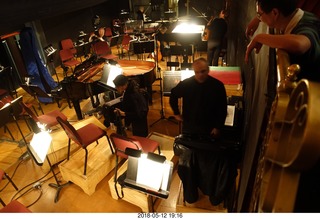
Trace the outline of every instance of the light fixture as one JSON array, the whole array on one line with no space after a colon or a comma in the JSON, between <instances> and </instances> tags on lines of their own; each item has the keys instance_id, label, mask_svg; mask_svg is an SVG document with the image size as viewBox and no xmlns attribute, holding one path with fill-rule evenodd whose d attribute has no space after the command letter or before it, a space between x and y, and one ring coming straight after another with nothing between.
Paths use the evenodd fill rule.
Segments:
<instances>
[{"instance_id":1,"label":"light fixture","mask_svg":"<svg viewBox=\"0 0 320 219\"><path fill-rule=\"evenodd\" d=\"M200 33L202 34L204 31L205 27L204 25L200 25L188 22L182 22L182 23L175 25L177 26L173 29L172 33L181 33L185 34Z\"/></svg>"},{"instance_id":2,"label":"light fixture","mask_svg":"<svg viewBox=\"0 0 320 219\"><path fill-rule=\"evenodd\" d=\"M31 156L36 163L37 165L42 166L46 158L47 160L51 171L56 181L56 183L50 183L49 186L54 188L57 189L56 195L54 201L55 202L57 202L59 197L60 191L65 186L70 184L69 182L62 184L60 182L57 178L57 177L49 158L47 155L50 146L51 146L52 142L52 138L50 134L50 130L46 130L46 129L45 125L37 124L36 126L34 123L33 128L34 134L30 143L27 147L28 151L31 155Z\"/></svg>"},{"instance_id":3,"label":"light fixture","mask_svg":"<svg viewBox=\"0 0 320 219\"><path fill-rule=\"evenodd\" d=\"M131 148L126 148L125 152L128 156L128 167L126 177L124 184L128 187L133 188L151 195L162 198L167 198L169 194L169 190L170 186L173 167L173 162L166 160L165 156L152 153L143 154L140 150L136 150Z\"/></svg>"},{"instance_id":4,"label":"light fixture","mask_svg":"<svg viewBox=\"0 0 320 219\"><path fill-rule=\"evenodd\" d=\"M48 131L41 131L39 132L34 134L30 143L30 145L29 149L31 153L31 154L38 165L42 165L46 158L49 148L50 147L52 142L52 138L49 133Z\"/></svg>"}]
</instances>

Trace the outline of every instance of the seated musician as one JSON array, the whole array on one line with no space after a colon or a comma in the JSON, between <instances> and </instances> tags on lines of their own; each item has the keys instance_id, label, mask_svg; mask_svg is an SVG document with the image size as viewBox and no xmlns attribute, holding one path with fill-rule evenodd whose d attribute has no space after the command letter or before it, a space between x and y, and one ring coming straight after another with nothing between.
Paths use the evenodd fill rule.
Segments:
<instances>
[{"instance_id":1,"label":"seated musician","mask_svg":"<svg viewBox=\"0 0 320 219\"><path fill-rule=\"evenodd\" d=\"M109 41L107 37L106 35L105 37L105 31L104 27L100 27L98 30L98 31L97 35L95 32L91 33L90 37L89 38L89 42L93 42L102 41L108 42L109 45Z\"/></svg>"},{"instance_id":2,"label":"seated musician","mask_svg":"<svg viewBox=\"0 0 320 219\"><path fill-rule=\"evenodd\" d=\"M118 94L123 95L123 99L121 103L114 108L114 113L119 115L125 119L125 127L132 126L132 134L136 136L140 136L145 137L148 135L148 131L147 116L149 108L148 107L147 92L142 92L139 87L139 86L135 80L131 80L127 77L123 75L118 75L113 81L117 90ZM104 114L106 120L105 125L108 126L108 120L111 118L115 118L115 116L113 115ZM122 124L115 124L117 127L117 133L119 127L121 129Z\"/></svg>"}]
</instances>

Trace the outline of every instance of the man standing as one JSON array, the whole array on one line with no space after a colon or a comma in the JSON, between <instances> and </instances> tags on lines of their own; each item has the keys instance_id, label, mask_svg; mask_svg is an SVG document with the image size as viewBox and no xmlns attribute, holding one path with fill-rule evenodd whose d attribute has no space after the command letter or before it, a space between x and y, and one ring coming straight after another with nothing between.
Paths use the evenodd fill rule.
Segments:
<instances>
[{"instance_id":1,"label":"man standing","mask_svg":"<svg viewBox=\"0 0 320 219\"><path fill-rule=\"evenodd\" d=\"M209 71L209 67L206 60L204 58L196 59L193 64L195 75L183 81L179 82L179 84L171 90L170 101L170 105L174 113L175 118L179 121L182 121L182 133L185 134L209 136L216 138L220 136L220 130L223 126L227 115L227 100L225 87L222 82L208 75ZM182 98L182 114L180 114L178 103L178 98Z\"/></svg>"},{"instance_id":2,"label":"man standing","mask_svg":"<svg viewBox=\"0 0 320 219\"><path fill-rule=\"evenodd\" d=\"M207 32L208 36L207 47L207 56L208 64L214 66L218 66L218 63L219 55L221 51L223 45L223 41L226 33L227 33L227 23L225 19L225 12L223 9L220 13L218 18L214 18L209 21L207 25Z\"/></svg>"}]
</instances>

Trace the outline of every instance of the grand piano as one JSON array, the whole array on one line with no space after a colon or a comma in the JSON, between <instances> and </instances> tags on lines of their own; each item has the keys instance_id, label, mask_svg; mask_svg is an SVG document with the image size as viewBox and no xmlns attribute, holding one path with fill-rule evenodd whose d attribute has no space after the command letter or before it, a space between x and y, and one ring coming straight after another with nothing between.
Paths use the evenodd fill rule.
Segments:
<instances>
[{"instance_id":1,"label":"grand piano","mask_svg":"<svg viewBox=\"0 0 320 219\"><path fill-rule=\"evenodd\" d=\"M71 102L75 110L78 120L83 119L83 114L80 105L80 101L86 99L90 98L91 102L93 108L97 108L100 104L98 96L100 94L109 91L115 91L115 89L100 82L102 75L102 71L103 67L106 63L105 59L93 56L88 59L76 67L74 71L73 75L66 77L60 82L58 87L51 91L52 96L57 99L67 99L70 109L71 107L70 101ZM154 62L129 60L119 60L117 61L109 60L109 64L118 64L123 71L122 74L135 79L139 79L140 87L146 88L152 96L152 90L150 91L151 86L155 79L154 70L155 66Z\"/></svg>"}]
</instances>

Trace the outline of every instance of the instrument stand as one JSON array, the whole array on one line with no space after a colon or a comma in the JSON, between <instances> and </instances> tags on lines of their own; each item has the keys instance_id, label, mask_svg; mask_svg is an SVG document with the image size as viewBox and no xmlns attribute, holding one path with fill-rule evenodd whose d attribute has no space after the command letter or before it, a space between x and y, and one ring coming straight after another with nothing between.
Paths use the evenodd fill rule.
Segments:
<instances>
[{"instance_id":1,"label":"instrument stand","mask_svg":"<svg viewBox=\"0 0 320 219\"><path fill-rule=\"evenodd\" d=\"M49 162L50 169L55 179L56 183L50 183L49 186L54 188L57 189L57 190L54 201L56 203L58 201L61 189L70 184L71 184L71 182L63 183L65 184L60 184L58 179L57 178L56 173L55 173L52 165L48 156L46 156L47 158L48 164Z\"/></svg>"},{"instance_id":2,"label":"instrument stand","mask_svg":"<svg viewBox=\"0 0 320 219\"><path fill-rule=\"evenodd\" d=\"M163 98L163 78L161 74L161 70L160 73L160 78L157 79L160 80L160 101L161 107L160 114L160 118L151 124L150 127L151 127L157 123L162 120L166 120L172 122L176 124L179 124L175 121L171 120L170 116L169 118L166 118L165 115L164 109Z\"/></svg>"}]
</instances>

